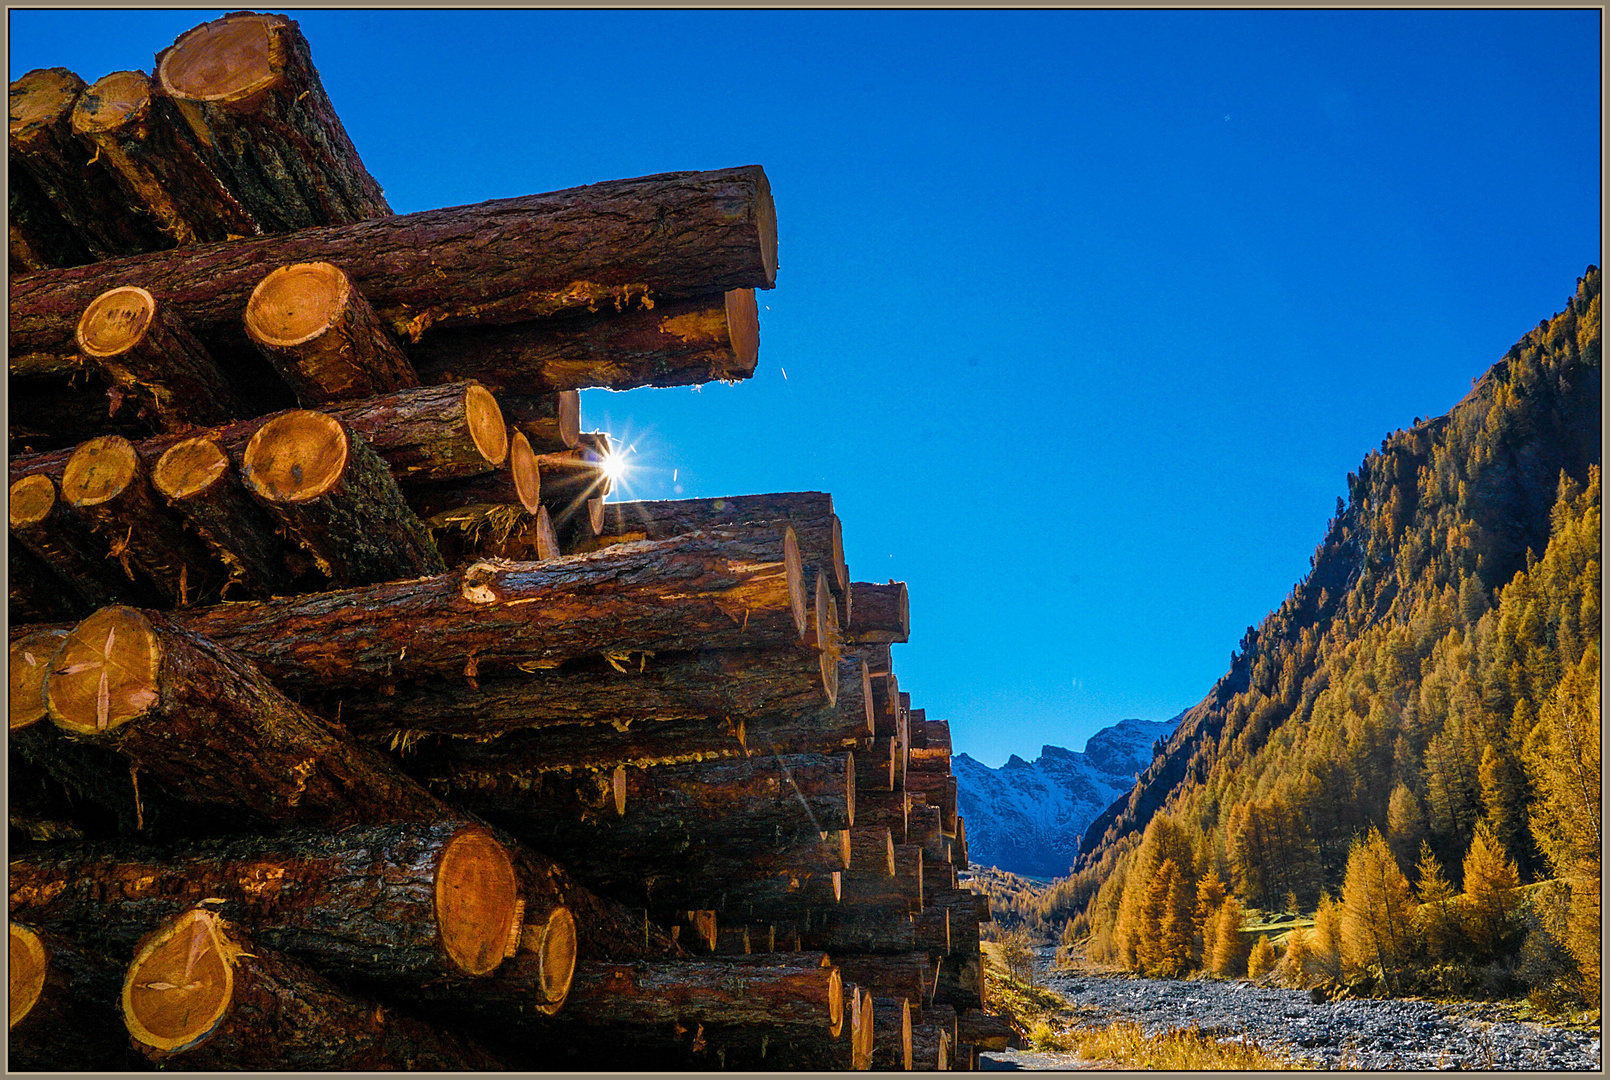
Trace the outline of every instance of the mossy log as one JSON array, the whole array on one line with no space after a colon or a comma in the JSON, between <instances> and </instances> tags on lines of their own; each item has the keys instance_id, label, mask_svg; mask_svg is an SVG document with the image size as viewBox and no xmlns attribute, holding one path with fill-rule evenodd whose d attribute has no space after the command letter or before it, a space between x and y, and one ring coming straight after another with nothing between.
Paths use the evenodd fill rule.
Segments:
<instances>
[{"instance_id":1,"label":"mossy log","mask_svg":"<svg viewBox=\"0 0 1610 1080\"><path fill-rule=\"evenodd\" d=\"M281 15L237 12L189 30L156 57L155 79L199 141L217 150L214 163L224 184L265 232L280 232L388 216L392 213L378 184L363 165L324 90L306 40L294 22Z\"/></svg>"},{"instance_id":2,"label":"mossy log","mask_svg":"<svg viewBox=\"0 0 1610 1080\"><path fill-rule=\"evenodd\" d=\"M184 801L247 811L268 823L329 828L396 820L430 820L446 809L377 751L359 745L342 731L298 707L248 661L201 636L181 629L159 614L109 606L77 625L53 658L46 691L50 720L74 737L116 749L151 784Z\"/></svg>"},{"instance_id":3,"label":"mossy log","mask_svg":"<svg viewBox=\"0 0 1610 1080\"><path fill-rule=\"evenodd\" d=\"M137 284L171 301L188 326L207 344L235 340L246 303L266 267L318 260L339 264L392 330L415 340L437 327L518 322L593 307L655 302L748 287L772 287L775 271L775 218L769 187L760 166L705 172L677 173L603 183L568 190L224 243L201 245L82 267L40 271L11 282L10 344L13 376L31 374L71 351L72 330L80 312L98 293L116 285Z\"/></svg>"},{"instance_id":4,"label":"mossy log","mask_svg":"<svg viewBox=\"0 0 1610 1080\"><path fill-rule=\"evenodd\" d=\"M291 1070L500 1069L503 1065L480 1048L407 1017L389 1014L383 1007L357 997L301 963L258 944L236 926L204 908L193 908L165 922L143 941L126 973L122 994L122 1016L137 1048L154 1062L166 1068Z\"/></svg>"}]
</instances>

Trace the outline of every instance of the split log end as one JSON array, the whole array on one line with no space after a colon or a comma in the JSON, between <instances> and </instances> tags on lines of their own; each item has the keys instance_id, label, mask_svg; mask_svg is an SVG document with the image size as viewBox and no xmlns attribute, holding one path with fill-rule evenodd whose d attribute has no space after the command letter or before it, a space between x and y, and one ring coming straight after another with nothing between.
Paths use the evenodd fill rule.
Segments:
<instances>
[{"instance_id":1,"label":"split log end","mask_svg":"<svg viewBox=\"0 0 1610 1080\"><path fill-rule=\"evenodd\" d=\"M46 680L46 708L54 723L70 733L91 735L112 730L146 713L159 698L158 679L162 661L162 646L149 621L139 610L117 604L98 611L72 629L57 651Z\"/></svg>"},{"instance_id":2,"label":"split log end","mask_svg":"<svg viewBox=\"0 0 1610 1080\"><path fill-rule=\"evenodd\" d=\"M177 916L147 938L127 971L121 996L123 1019L133 1039L144 1047L165 1052L187 1049L212 1033L231 1006L234 989L234 961L240 950L221 929L217 915L197 907Z\"/></svg>"},{"instance_id":3,"label":"split log end","mask_svg":"<svg viewBox=\"0 0 1610 1080\"><path fill-rule=\"evenodd\" d=\"M68 636L69 631L58 629L40 629L28 633L9 643L9 730L14 731L31 726L46 717L45 683L51 657Z\"/></svg>"}]
</instances>

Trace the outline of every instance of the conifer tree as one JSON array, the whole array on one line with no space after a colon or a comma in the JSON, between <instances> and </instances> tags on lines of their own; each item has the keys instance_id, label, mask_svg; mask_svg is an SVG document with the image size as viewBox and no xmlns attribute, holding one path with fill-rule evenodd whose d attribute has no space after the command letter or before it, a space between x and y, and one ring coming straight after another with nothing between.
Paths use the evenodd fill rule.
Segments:
<instances>
[{"instance_id":1,"label":"conifer tree","mask_svg":"<svg viewBox=\"0 0 1610 1080\"><path fill-rule=\"evenodd\" d=\"M1405 784L1399 783L1394 788L1389 799L1387 819L1387 837L1389 844L1401 867L1411 865L1415 855L1426 836L1425 820L1419 801Z\"/></svg>"},{"instance_id":2,"label":"conifer tree","mask_svg":"<svg viewBox=\"0 0 1610 1080\"><path fill-rule=\"evenodd\" d=\"M1341 931L1341 911L1329 895L1322 892L1317 906L1309 946L1311 961L1328 978L1339 978L1341 974L1342 936Z\"/></svg>"},{"instance_id":3,"label":"conifer tree","mask_svg":"<svg viewBox=\"0 0 1610 1080\"><path fill-rule=\"evenodd\" d=\"M1466 931L1474 951L1483 958L1497 957L1506 951L1507 925L1519 884L1518 872L1488 823L1482 820L1477 826L1463 864L1464 884L1463 904L1466 917Z\"/></svg>"},{"instance_id":4,"label":"conifer tree","mask_svg":"<svg viewBox=\"0 0 1610 1080\"><path fill-rule=\"evenodd\" d=\"M1452 958L1461 946L1461 934L1457 895L1429 844L1422 842L1417 870L1416 893L1420 906L1416 913L1417 928L1426 944L1428 955L1433 962Z\"/></svg>"},{"instance_id":5,"label":"conifer tree","mask_svg":"<svg viewBox=\"0 0 1610 1080\"><path fill-rule=\"evenodd\" d=\"M1276 951L1265 934L1260 936L1258 941L1251 950L1247 962L1247 976L1254 979L1276 968Z\"/></svg>"},{"instance_id":6,"label":"conifer tree","mask_svg":"<svg viewBox=\"0 0 1610 1080\"><path fill-rule=\"evenodd\" d=\"M1279 968L1280 981L1285 985L1299 988L1307 985L1310 974L1312 947L1311 949L1312 934L1310 930L1299 927L1293 929L1288 936L1286 947Z\"/></svg>"},{"instance_id":7,"label":"conifer tree","mask_svg":"<svg viewBox=\"0 0 1610 1080\"><path fill-rule=\"evenodd\" d=\"M1400 970L1406 961L1413 938L1411 924L1414 902L1411 888L1380 832L1372 828L1366 838L1356 841L1350 853L1342 891L1342 938L1344 967L1364 971L1375 965L1394 994L1401 986Z\"/></svg>"},{"instance_id":8,"label":"conifer tree","mask_svg":"<svg viewBox=\"0 0 1610 1080\"><path fill-rule=\"evenodd\" d=\"M1249 948L1240 929L1244 920L1244 912L1238 898L1231 894L1220 906L1215 928L1211 967L1212 973L1224 977L1238 977L1245 973Z\"/></svg>"}]
</instances>

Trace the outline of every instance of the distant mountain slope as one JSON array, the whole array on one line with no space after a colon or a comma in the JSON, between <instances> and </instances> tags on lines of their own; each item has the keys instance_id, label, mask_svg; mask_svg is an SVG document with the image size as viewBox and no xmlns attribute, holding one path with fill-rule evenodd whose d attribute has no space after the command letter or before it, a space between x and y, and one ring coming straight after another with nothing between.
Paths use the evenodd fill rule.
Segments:
<instances>
[{"instance_id":1,"label":"distant mountain slope","mask_svg":"<svg viewBox=\"0 0 1610 1080\"><path fill-rule=\"evenodd\" d=\"M1080 836L1095 816L1132 787L1138 774L1152 759L1155 742L1171 734L1179 717L1163 722L1128 719L1091 735L1082 753L1047 745L1032 764L1014 754L1001 769L990 769L963 753L952 759L952 770L958 781L958 808L966 823L970 861L1020 874L1049 878L1067 874L1078 852Z\"/></svg>"}]
</instances>

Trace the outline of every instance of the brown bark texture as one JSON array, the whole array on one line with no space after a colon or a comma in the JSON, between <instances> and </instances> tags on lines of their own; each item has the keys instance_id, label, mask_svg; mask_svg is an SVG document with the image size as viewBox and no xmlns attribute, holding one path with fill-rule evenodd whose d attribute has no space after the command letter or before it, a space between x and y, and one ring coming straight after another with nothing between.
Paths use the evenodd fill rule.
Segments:
<instances>
[{"instance_id":1,"label":"brown bark texture","mask_svg":"<svg viewBox=\"0 0 1610 1080\"><path fill-rule=\"evenodd\" d=\"M81 947L71 939L13 922L10 928L10 965L11 1001L7 1047L8 1069L35 1071L133 1071L145 1064L129 1045L118 1010L123 965L108 956Z\"/></svg>"},{"instance_id":2,"label":"brown bark texture","mask_svg":"<svg viewBox=\"0 0 1610 1080\"><path fill-rule=\"evenodd\" d=\"M384 462L350 426L327 414L292 410L259 427L242 453L241 472L247 488L311 557L320 571L338 588L443 572L446 568L426 529L408 506Z\"/></svg>"},{"instance_id":3,"label":"brown bark texture","mask_svg":"<svg viewBox=\"0 0 1610 1080\"><path fill-rule=\"evenodd\" d=\"M750 543L778 545L776 532L726 530L701 536L621 546L610 551L533 563L488 561L448 574L299 597L224 604L182 614L182 624L244 655L286 687L377 686L414 678L493 676L587 654L762 647L798 641L799 633L789 585L798 580L795 562L752 562L738 555Z\"/></svg>"},{"instance_id":4,"label":"brown bark texture","mask_svg":"<svg viewBox=\"0 0 1610 1080\"><path fill-rule=\"evenodd\" d=\"M917 716L925 710L912 710L911 730L912 740L908 768L917 771L947 773L951 772L951 759L952 751L948 721L930 721ZM920 742L918 736L919 730L922 734Z\"/></svg>"},{"instance_id":5,"label":"brown bark texture","mask_svg":"<svg viewBox=\"0 0 1610 1080\"><path fill-rule=\"evenodd\" d=\"M510 424L524 433L536 453L558 452L574 448L580 435L579 392L575 389L536 394L512 393L500 387L497 391L497 398Z\"/></svg>"},{"instance_id":6,"label":"brown bark texture","mask_svg":"<svg viewBox=\"0 0 1610 1080\"><path fill-rule=\"evenodd\" d=\"M109 954L128 956L149 928L209 898L264 946L294 956L332 978L385 985L416 982L425 977L466 976L466 967L482 972L499 964L514 926L514 879L504 860L506 881L496 881L497 859L482 859L496 886L475 891L477 908L467 913L440 891L439 876L452 841L479 851L490 843L486 829L452 816L435 821L368 826L332 833L293 829L278 835L223 837L153 848L109 844L14 858L10 868L10 912L15 919L70 935ZM462 888L464 875L454 868L451 883Z\"/></svg>"},{"instance_id":7,"label":"brown bark texture","mask_svg":"<svg viewBox=\"0 0 1610 1080\"><path fill-rule=\"evenodd\" d=\"M250 662L199 635L185 631L158 614L112 606L81 622L55 655L47 684L47 707L53 722L76 737L116 748L149 783L184 801L247 810L265 822L331 828L393 820L428 820L446 809L377 751L362 746L291 701Z\"/></svg>"},{"instance_id":8,"label":"brown bark texture","mask_svg":"<svg viewBox=\"0 0 1610 1080\"><path fill-rule=\"evenodd\" d=\"M851 583L852 607L851 616L844 630L847 641L859 644L878 642L905 642L909 640L910 623L908 594L905 582L890 582L884 585L862 582Z\"/></svg>"},{"instance_id":9,"label":"brown bark texture","mask_svg":"<svg viewBox=\"0 0 1610 1080\"><path fill-rule=\"evenodd\" d=\"M958 1012L957 1025L958 1038L961 1043L974 1045L977 1049L1000 1051L1006 1049L1014 1034L1009 1022L1002 1016L974 1009L964 1009Z\"/></svg>"},{"instance_id":10,"label":"brown bark texture","mask_svg":"<svg viewBox=\"0 0 1610 1080\"><path fill-rule=\"evenodd\" d=\"M377 452L400 486L443 481L454 481L490 473L505 463L508 455L508 432L497 401L487 389L471 380L433 386L408 388L362 400L333 403L320 409L344 422Z\"/></svg>"},{"instance_id":11,"label":"brown bark texture","mask_svg":"<svg viewBox=\"0 0 1610 1080\"><path fill-rule=\"evenodd\" d=\"M923 907L923 854L920 845L908 844L895 845L895 879L897 886L910 902L914 911L920 911Z\"/></svg>"},{"instance_id":12,"label":"brown bark texture","mask_svg":"<svg viewBox=\"0 0 1610 1080\"><path fill-rule=\"evenodd\" d=\"M563 553L546 507L539 505L536 513L531 513L518 503L482 504L465 505L438 513L424 520L446 564L451 568L461 568L486 558L519 561L541 561L558 557ZM419 506L418 502L410 496L410 505Z\"/></svg>"},{"instance_id":13,"label":"brown bark texture","mask_svg":"<svg viewBox=\"0 0 1610 1080\"><path fill-rule=\"evenodd\" d=\"M914 952L899 954L851 954L833 955L834 962L839 965L844 980L866 987L877 997L905 997L915 1005L926 1004L933 996L935 966L926 953Z\"/></svg>"},{"instance_id":14,"label":"brown bark texture","mask_svg":"<svg viewBox=\"0 0 1610 1080\"><path fill-rule=\"evenodd\" d=\"M814 916L804 939L809 947L824 950L835 956L872 953L909 954L920 948L913 917L903 900L871 904L848 902Z\"/></svg>"},{"instance_id":15,"label":"brown bark texture","mask_svg":"<svg viewBox=\"0 0 1610 1080\"><path fill-rule=\"evenodd\" d=\"M752 287L719 294L662 300L650 306L612 308L596 315L577 314L492 327L449 329L427 335L408 351L423 379L475 377L494 387L501 395L536 395L598 387L621 390L645 386L666 387L748 379L755 370L759 342L757 305Z\"/></svg>"},{"instance_id":16,"label":"brown bark texture","mask_svg":"<svg viewBox=\"0 0 1610 1080\"><path fill-rule=\"evenodd\" d=\"M882 825L889 828L894 839L901 843L907 842L909 831L907 798L904 792L864 792L857 795L858 821L864 825Z\"/></svg>"},{"instance_id":17,"label":"brown bark texture","mask_svg":"<svg viewBox=\"0 0 1610 1080\"><path fill-rule=\"evenodd\" d=\"M874 1039L873 1055L870 1068L877 1071L909 1071L911 1067L912 1043L912 1028L909 1002L903 997L874 997Z\"/></svg>"},{"instance_id":18,"label":"brown bark texture","mask_svg":"<svg viewBox=\"0 0 1610 1080\"><path fill-rule=\"evenodd\" d=\"M12 169L8 177L9 271L13 277L38 270L80 265L92 261L94 256L51 204L37 183L23 169Z\"/></svg>"},{"instance_id":19,"label":"brown bark texture","mask_svg":"<svg viewBox=\"0 0 1610 1080\"><path fill-rule=\"evenodd\" d=\"M673 173L444 209L128 258L93 266L42 271L11 282L10 343L13 375L30 374L70 351L73 326L85 305L107 287L134 283L168 299L203 342L230 337L264 266L324 259L340 265L392 329L415 340L433 327L516 322L591 307L705 295L731 288L772 287L775 270L775 218L768 184L759 165L708 172Z\"/></svg>"},{"instance_id":20,"label":"brown bark texture","mask_svg":"<svg viewBox=\"0 0 1610 1080\"><path fill-rule=\"evenodd\" d=\"M920 804L913 802L908 811L907 828L907 842L922 845L926 858L938 863L947 859L941 824L941 813L938 807L929 805L925 800Z\"/></svg>"},{"instance_id":21,"label":"brown bark texture","mask_svg":"<svg viewBox=\"0 0 1610 1080\"><path fill-rule=\"evenodd\" d=\"M79 241L97 259L106 260L172 246L173 240L163 236L156 222L146 211L130 209L109 164L97 160L73 134L71 118L73 107L87 84L65 67L32 70L10 84L9 131L9 159L12 173L24 172L32 179ZM87 296L76 307L80 312L92 297ZM70 325L62 336L63 342L71 336Z\"/></svg>"},{"instance_id":22,"label":"brown bark texture","mask_svg":"<svg viewBox=\"0 0 1610 1080\"><path fill-rule=\"evenodd\" d=\"M906 790L924 793L930 805L935 805L940 809L942 827L948 832L955 832L957 785L956 778L948 773L918 772L907 772L905 779Z\"/></svg>"},{"instance_id":23,"label":"brown bark texture","mask_svg":"<svg viewBox=\"0 0 1610 1080\"><path fill-rule=\"evenodd\" d=\"M921 1024L912 1028L912 1069L918 1071L951 1071L950 1039L939 1025Z\"/></svg>"},{"instance_id":24,"label":"brown bark texture","mask_svg":"<svg viewBox=\"0 0 1610 1080\"><path fill-rule=\"evenodd\" d=\"M781 963L770 957L756 964L719 960L695 960L625 963L579 963L564 1014L591 1024L636 1024L689 1023L754 1025L775 1024L836 1031L844 1021L842 985L837 968L824 964L824 953L788 955Z\"/></svg>"},{"instance_id":25,"label":"brown bark texture","mask_svg":"<svg viewBox=\"0 0 1610 1080\"><path fill-rule=\"evenodd\" d=\"M874 739L870 749L857 752L857 776L858 790L866 792L887 792L896 790L895 781L896 745L893 739L884 737Z\"/></svg>"},{"instance_id":26,"label":"brown bark texture","mask_svg":"<svg viewBox=\"0 0 1610 1080\"><path fill-rule=\"evenodd\" d=\"M162 1067L210 1070L258 1070L500 1069L502 1064L478 1047L353 995L304 965L254 942L246 933L210 912L191 910L158 928L143 944L129 970L123 991L123 1014L137 1048ZM209 1025L204 1018L215 1011L222 1011Z\"/></svg>"},{"instance_id":27,"label":"brown bark texture","mask_svg":"<svg viewBox=\"0 0 1610 1080\"><path fill-rule=\"evenodd\" d=\"M292 592L295 578L286 557L292 546L278 533L278 524L269 512L247 492L227 451L216 441L201 435L173 445L157 459L152 469L153 485L168 505L182 517L229 569L230 582L243 585L250 594L261 597Z\"/></svg>"},{"instance_id":28,"label":"brown bark texture","mask_svg":"<svg viewBox=\"0 0 1610 1080\"><path fill-rule=\"evenodd\" d=\"M940 959L934 999L938 1003L948 1004L957 1008L982 1009L986 1003L981 954L976 949L956 950L953 944L953 951Z\"/></svg>"},{"instance_id":29,"label":"brown bark texture","mask_svg":"<svg viewBox=\"0 0 1610 1080\"><path fill-rule=\"evenodd\" d=\"M8 613L11 624L80 619L90 614L94 607L70 583L48 563L21 543L15 543L9 550L7 560Z\"/></svg>"},{"instance_id":30,"label":"brown bark texture","mask_svg":"<svg viewBox=\"0 0 1610 1080\"><path fill-rule=\"evenodd\" d=\"M156 57L156 81L200 142L217 149L214 165L223 172L220 178L266 232L280 232L388 216L392 213L377 183L363 165L324 90L306 40L295 23L284 16L237 12L188 31Z\"/></svg>"},{"instance_id":31,"label":"brown bark texture","mask_svg":"<svg viewBox=\"0 0 1610 1080\"><path fill-rule=\"evenodd\" d=\"M895 847L888 827L862 825L849 830L851 842L851 859L848 869L856 871L858 876L866 876L891 878L896 874ZM859 782L859 759L856 776Z\"/></svg>"},{"instance_id":32,"label":"brown bark texture","mask_svg":"<svg viewBox=\"0 0 1610 1080\"><path fill-rule=\"evenodd\" d=\"M14 544L38 557L55 574L61 577L74 596L68 607L97 606L122 601L155 605L163 602L162 594L110 554L110 543L94 529L92 521L62 500L56 483L43 473L18 479L10 488L10 534Z\"/></svg>"},{"instance_id":33,"label":"brown bark texture","mask_svg":"<svg viewBox=\"0 0 1610 1080\"><path fill-rule=\"evenodd\" d=\"M216 147L196 137L171 99L155 91L151 77L140 71L118 71L98 79L80 95L70 116L74 134L111 168L130 203L147 211L179 246L254 236L262 231L254 216L233 196L219 178L225 166Z\"/></svg>"}]
</instances>

